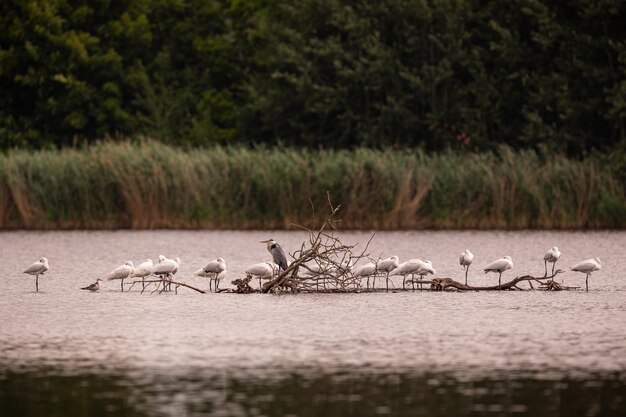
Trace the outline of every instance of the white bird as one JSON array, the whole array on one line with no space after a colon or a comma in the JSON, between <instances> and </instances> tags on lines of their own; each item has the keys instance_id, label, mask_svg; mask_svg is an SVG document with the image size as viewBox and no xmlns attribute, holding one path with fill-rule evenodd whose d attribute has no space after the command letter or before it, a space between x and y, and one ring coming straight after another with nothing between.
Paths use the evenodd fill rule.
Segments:
<instances>
[{"instance_id":1,"label":"white bird","mask_svg":"<svg viewBox=\"0 0 626 417\"><path fill-rule=\"evenodd\" d=\"M420 289L421 291L423 289L423 285L422 280L423 282L424 276L429 274L434 275L436 272L432 265L432 261L426 260L428 261L420 261L421 263L419 270L417 272L418 275L420 275Z\"/></svg>"},{"instance_id":2,"label":"white bird","mask_svg":"<svg viewBox=\"0 0 626 417\"><path fill-rule=\"evenodd\" d=\"M581 272L586 274L586 291L588 291L588 279L592 272L601 270L601 263L599 258L594 258L592 259L588 259L580 262L571 267L571 270L574 271Z\"/></svg>"},{"instance_id":3,"label":"white bird","mask_svg":"<svg viewBox=\"0 0 626 417\"><path fill-rule=\"evenodd\" d=\"M220 257L215 260L208 263L203 269L206 274L210 274L208 276L210 280L210 290L213 280L215 280L215 290L217 293L219 282L217 279L218 275L226 271L226 264L224 259Z\"/></svg>"},{"instance_id":4,"label":"white bird","mask_svg":"<svg viewBox=\"0 0 626 417\"><path fill-rule=\"evenodd\" d=\"M142 287L145 288L145 278L151 274L154 267L154 263L151 259L147 259L147 260L135 267L134 271L131 275L131 277L135 278L142 278Z\"/></svg>"},{"instance_id":5,"label":"white bird","mask_svg":"<svg viewBox=\"0 0 626 417\"><path fill-rule=\"evenodd\" d=\"M467 277L469 268L473 261L474 257L475 256L471 253L469 249L467 249L463 252L462 252L459 258L459 262L461 266L465 268L465 285L467 285Z\"/></svg>"},{"instance_id":6,"label":"white bird","mask_svg":"<svg viewBox=\"0 0 626 417\"><path fill-rule=\"evenodd\" d=\"M121 289L123 292L123 284L124 280L130 277L134 271L134 266L132 261L127 261L125 264L118 267L107 275L107 280L114 280L121 279Z\"/></svg>"},{"instance_id":7,"label":"white bird","mask_svg":"<svg viewBox=\"0 0 626 417\"><path fill-rule=\"evenodd\" d=\"M270 279L276 273L278 269L278 265L272 262L263 262L261 263L254 264L246 268L244 272L250 277L257 277L259 281L259 288L262 289L262 279Z\"/></svg>"},{"instance_id":8,"label":"white bird","mask_svg":"<svg viewBox=\"0 0 626 417\"><path fill-rule=\"evenodd\" d=\"M38 281L39 275L43 275L49 270L49 266L47 258L43 257L41 259L35 262L28 267L23 273L36 276L36 290L38 293Z\"/></svg>"},{"instance_id":9,"label":"white bird","mask_svg":"<svg viewBox=\"0 0 626 417\"><path fill-rule=\"evenodd\" d=\"M89 290L93 292L98 291L101 287L102 278L98 278L95 283L91 284L90 285L86 287L82 287L81 289L85 290Z\"/></svg>"},{"instance_id":10,"label":"white bird","mask_svg":"<svg viewBox=\"0 0 626 417\"><path fill-rule=\"evenodd\" d=\"M553 263L552 270L552 275L554 275L554 270L556 262L557 262L561 255L561 252L557 249L559 248L555 246L548 250L544 255L545 276L547 277L547 263L549 262Z\"/></svg>"},{"instance_id":11,"label":"white bird","mask_svg":"<svg viewBox=\"0 0 626 417\"><path fill-rule=\"evenodd\" d=\"M369 284L370 276L375 275L377 271L376 263L370 262L366 264L358 267L354 269L353 274L354 277L367 277L367 288L369 291ZM375 287L375 277L374 279L373 287Z\"/></svg>"},{"instance_id":12,"label":"white bird","mask_svg":"<svg viewBox=\"0 0 626 417\"><path fill-rule=\"evenodd\" d=\"M172 276L175 275L178 271L180 267L181 263L181 259L178 257L177 257L173 259L176 263L176 267L172 273Z\"/></svg>"},{"instance_id":13,"label":"white bird","mask_svg":"<svg viewBox=\"0 0 626 417\"><path fill-rule=\"evenodd\" d=\"M135 267L134 271L131 276L134 277L145 277L150 275L151 274L154 267L154 263L151 259L147 259L147 260L141 263Z\"/></svg>"},{"instance_id":14,"label":"white bird","mask_svg":"<svg viewBox=\"0 0 626 417\"><path fill-rule=\"evenodd\" d=\"M399 257L394 255L390 257L383 260L379 261L378 266L378 270L382 271L386 273L386 291L390 290L389 289L389 275L391 271L398 267L399 263Z\"/></svg>"},{"instance_id":15,"label":"white bird","mask_svg":"<svg viewBox=\"0 0 626 417\"><path fill-rule=\"evenodd\" d=\"M405 283L407 274L412 276L418 272L422 266L422 261L418 259L411 259L401 264L396 268L390 272L389 276L399 276L397 275L403 276L403 290L405 287Z\"/></svg>"},{"instance_id":16,"label":"white bird","mask_svg":"<svg viewBox=\"0 0 626 417\"><path fill-rule=\"evenodd\" d=\"M159 276L163 284L163 290L166 290L168 286L166 280L171 280L173 275L179 268L179 263L175 259L171 259L167 258L162 255L159 255L159 263L155 264L153 268L151 274Z\"/></svg>"},{"instance_id":17,"label":"white bird","mask_svg":"<svg viewBox=\"0 0 626 417\"><path fill-rule=\"evenodd\" d=\"M315 261L317 262L312 262L302 265L302 268L306 271L303 273L307 276L314 276L328 273L332 270L332 265L324 261Z\"/></svg>"},{"instance_id":18,"label":"white bird","mask_svg":"<svg viewBox=\"0 0 626 417\"><path fill-rule=\"evenodd\" d=\"M507 270L512 268L513 266L512 258L509 256L505 256L487 265L484 269L484 273L493 272L499 272L499 282L498 289L500 289L501 283L501 276L503 272Z\"/></svg>"}]
</instances>

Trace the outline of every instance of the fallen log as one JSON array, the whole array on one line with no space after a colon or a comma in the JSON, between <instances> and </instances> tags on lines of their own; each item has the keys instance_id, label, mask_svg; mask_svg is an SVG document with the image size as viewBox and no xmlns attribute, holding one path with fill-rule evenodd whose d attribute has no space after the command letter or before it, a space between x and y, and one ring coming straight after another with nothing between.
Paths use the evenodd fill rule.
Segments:
<instances>
[{"instance_id":1,"label":"fallen log","mask_svg":"<svg viewBox=\"0 0 626 417\"><path fill-rule=\"evenodd\" d=\"M146 280L144 281L134 281L129 289L129 292L131 288L132 290L132 285L139 283L147 284L152 283L157 283L172 284L176 286L181 286L186 287L203 294L206 294L206 291L197 288L185 283L175 281L163 280ZM143 294L145 288L141 290Z\"/></svg>"},{"instance_id":2,"label":"fallen log","mask_svg":"<svg viewBox=\"0 0 626 417\"><path fill-rule=\"evenodd\" d=\"M533 290L532 284L533 280L543 286L542 290L547 290L556 291L577 289L579 287L568 287L557 283L553 280L558 274L566 272L559 269L557 269L552 276L535 277L530 275L526 275L514 278L513 280L500 284L502 285L486 286L476 286L466 285L456 281L451 278L432 278L431 290L436 291L444 291L448 289L454 289L462 291L488 291L511 290L524 290L517 285L523 282L528 282Z\"/></svg>"}]
</instances>

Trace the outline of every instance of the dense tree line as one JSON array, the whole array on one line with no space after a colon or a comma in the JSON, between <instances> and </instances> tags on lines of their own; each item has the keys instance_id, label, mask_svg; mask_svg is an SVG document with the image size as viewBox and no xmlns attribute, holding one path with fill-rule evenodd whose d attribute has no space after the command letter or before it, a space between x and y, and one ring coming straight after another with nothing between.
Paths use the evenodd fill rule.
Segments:
<instances>
[{"instance_id":1,"label":"dense tree line","mask_svg":"<svg viewBox=\"0 0 626 417\"><path fill-rule=\"evenodd\" d=\"M407 146L436 150L450 148L489 149L502 142L517 148L547 148L578 155L593 149L607 149L624 144L626 133L626 3L621 0L468 0L57 0L5 0L0 3L0 148L43 147L79 144L108 135L117 138L144 134L174 144L197 146L216 143L279 144L314 147Z\"/></svg>"}]
</instances>

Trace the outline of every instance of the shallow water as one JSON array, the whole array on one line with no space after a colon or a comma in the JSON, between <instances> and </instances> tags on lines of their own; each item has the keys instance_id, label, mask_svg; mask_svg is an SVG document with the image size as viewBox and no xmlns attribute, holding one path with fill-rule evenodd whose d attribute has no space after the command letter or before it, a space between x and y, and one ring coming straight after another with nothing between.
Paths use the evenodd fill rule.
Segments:
<instances>
[{"instance_id":1,"label":"shallow water","mask_svg":"<svg viewBox=\"0 0 626 417\"><path fill-rule=\"evenodd\" d=\"M495 284L498 276L479 273L481 266L506 254L513 256L514 270L505 272L503 281L522 274L543 275L543 252L556 244L564 254L557 266L563 269L584 258L601 257L603 269L590 278L590 291L546 292L433 293L429 292L344 294L274 295L199 294L182 288L175 294L120 293L118 283L107 282L98 294L78 290L127 260L138 262L162 254L183 259L179 278L206 289L207 283L191 273L219 255L227 259L228 281L241 276L247 265L270 258L260 240L273 237L292 250L306 237L300 233L274 232L243 232L121 231L117 232L0 232L0 254L4 271L0 287L0 415L70 415L548 415L626 415L626 281L620 265L626 254L626 232L378 232L369 249L372 256L398 254L402 260L415 257L432 260L439 276L463 279L457 255L467 247L476 254L469 281L477 285ZM34 292L34 279L20 272L40 256L47 256L52 270L40 279L40 293ZM568 272L559 277L568 285L584 287L584 275ZM344 241L365 244L371 233L342 233Z\"/></svg>"}]
</instances>

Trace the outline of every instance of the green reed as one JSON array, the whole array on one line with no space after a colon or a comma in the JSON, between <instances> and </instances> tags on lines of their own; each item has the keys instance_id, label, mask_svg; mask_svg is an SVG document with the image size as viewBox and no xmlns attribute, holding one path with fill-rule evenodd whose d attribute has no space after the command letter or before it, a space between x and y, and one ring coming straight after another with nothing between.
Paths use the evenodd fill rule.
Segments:
<instances>
[{"instance_id":1,"label":"green reed","mask_svg":"<svg viewBox=\"0 0 626 417\"><path fill-rule=\"evenodd\" d=\"M185 150L150 141L117 143L105 142L82 149L46 150L40 151L12 150L0 156L0 228L54 229L64 228L288 228L292 224L312 225L314 215L321 219L328 210L327 191L335 205L341 204L342 227L388 229L415 228L622 228L626 226L626 204L625 187L618 173L590 158L582 161L504 148L495 153L467 154L456 153L430 154L413 150L308 150L225 147Z\"/></svg>"}]
</instances>

